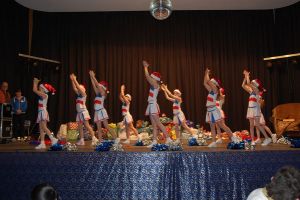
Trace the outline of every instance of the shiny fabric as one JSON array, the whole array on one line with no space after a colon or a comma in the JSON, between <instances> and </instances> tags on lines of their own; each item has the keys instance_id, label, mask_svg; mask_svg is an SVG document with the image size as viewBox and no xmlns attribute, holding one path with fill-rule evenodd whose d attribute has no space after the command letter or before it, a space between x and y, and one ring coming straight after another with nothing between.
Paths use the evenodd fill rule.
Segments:
<instances>
[{"instance_id":1,"label":"shiny fabric","mask_svg":"<svg viewBox=\"0 0 300 200\"><path fill-rule=\"evenodd\" d=\"M271 176L282 166L289 165L300 167L300 160L299 151L257 151L249 152L232 150L225 152L104 152L58 152L36 153L0 153L0 160L1 166L0 175L1 185L0 189L1 199L29 199L31 190L36 184L47 182L54 186L64 200L97 199L149 199L153 200L174 199L194 200L205 199L219 199L238 200L245 199L252 190L263 186L269 181Z\"/></svg>"}]
</instances>

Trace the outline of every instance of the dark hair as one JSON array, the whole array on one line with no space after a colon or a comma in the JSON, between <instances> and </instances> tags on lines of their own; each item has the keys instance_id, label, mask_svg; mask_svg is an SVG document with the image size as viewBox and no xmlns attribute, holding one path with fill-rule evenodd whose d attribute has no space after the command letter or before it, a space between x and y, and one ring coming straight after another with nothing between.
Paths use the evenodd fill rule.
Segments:
<instances>
[{"instance_id":1,"label":"dark hair","mask_svg":"<svg viewBox=\"0 0 300 200\"><path fill-rule=\"evenodd\" d=\"M300 174L299 170L291 166L285 166L278 170L278 171L274 176L269 184L266 185L267 192L269 196L273 198L275 200L294 200L300 197Z\"/></svg>"},{"instance_id":2,"label":"dark hair","mask_svg":"<svg viewBox=\"0 0 300 200\"><path fill-rule=\"evenodd\" d=\"M31 199L34 200L58 200L59 198L58 194L54 188L50 185L46 183L41 183L43 184L36 185L32 191L31 194Z\"/></svg>"},{"instance_id":3,"label":"dark hair","mask_svg":"<svg viewBox=\"0 0 300 200\"><path fill-rule=\"evenodd\" d=\"M14 92L22 92L21 89L18 89Z\"/></svg>"}]
</instances>

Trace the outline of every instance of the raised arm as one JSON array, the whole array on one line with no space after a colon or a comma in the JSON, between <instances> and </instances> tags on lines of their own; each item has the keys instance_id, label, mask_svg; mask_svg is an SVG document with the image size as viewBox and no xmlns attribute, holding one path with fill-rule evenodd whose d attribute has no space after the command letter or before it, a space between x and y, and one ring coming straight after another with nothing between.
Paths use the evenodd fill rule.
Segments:
<instances>
[{"instance_id":1,"label":"raised arm","mask_svg":"<svg viewBox=\"0 0 300 200\"><path fill-rule=\"evenodd\" d=\"M106 96L107 95L106 91L102 88L95 76L94 71L91 76L92 83L94 83L96 88L97 88L98 92L100 92L101 96Z\"/></svg>"},{"instance_id":2,"label":"raised arm","mask_svg":"<svg viewBox=\"0 0 300 200\"><path fill-rule=\"evenodd\" d=\"M243 73L244 73L244 78L242 84L242 88L249 93L253 92L252 91L252 90L250 86L248 86L247 82L249 81L250 83L249 73L249 71L248 73L245 69Z\"/></svg>"},{"instance_id":3,"label":"raised arm","mask_svg":"<svg viewBox=\"0 0 300 200\"><path fill-rule=\"evenodd\" d=\"M209 70L208 67L205 71L204 79L203 83L205 88L210 92L212 90L208 83L210 81L209 76Z\"/></svg>"},{"instance_id":4,"label":"raised arm","mask_svg":"<svg viewBox=\"0 0 300 200\"><path fill-rule=\"evenodd\" d=\"M161 88L163 91L165 95L166 99L172 102L175 102L175 99L170 97L167 92L165 87L163 85Z\"/></svg>"},{"instance_id":5,"label":"raised arm","mask_svg":"<svg viewBox=\"0 0 300 200\"><path fill-rule=\"evenodd\" d=\"M74 91L78 96L79 92L74 82L74 74L70 74L70 78L72 86L72 87Z\"/></svg>"},{"instance_id":6,"label":"raised arm","mask_svg":"<svg viewBox=\"0 0 300 200\"><path fill-rule=\"evenodd\" d=\"M94 90L96 94L99 94L100 92L97 86L98 84L97 80L96 80L94 71L90 70L89 73L92 85Z\"/></svg>"},{"instance_id":7,"label":"raised arm","mask_svg":"<svg viewBox=\"0 0 300 200\"><path fill-rule=\"evenodd\" d=\"M157 82L149 75L149 73L148 69L149 65L147 61L143 61L144 70L145 76L150 85L151 85L156 88L160 87L159 86Z\"/></svg>"},{"instance_id":8,"label":"raised arm","mask_svg":"<svg viewBox=\"0 0 300 200\"><path fill-rule=\"evenodd\" d=\"M210 72L211 71L207 68L205 72L205 76L204 79L205 83L204 84L206 88L209 92L212 91L215 93L219 93L218 89L215 84L210 81L210 76L209 78Z\"/></svg>"},{"instance_id":9,"label":"raised arm","mask_svg":"<svg viewBox=\"0 0 300 200\"><path fill-rule=\"evenodd\" d=\"M43 99L47 97L48 96L44 93L39 91L38 88L38 83L41 81L39 79L35 78L33 80L33 92L37 94L39 96L43 98Z\"/></svg>"},{"instance_id":10,"label":"raised arm","mask_svg":"<svg viewBox=\"0 0 300 200\"><path fill-rule=\"evenodd\" d=\"M174 95L170 92L167 86L168 85L162 84L162 89L164 87L165 90L163 91L166 92L169 97L176 100L180 102L182 102L182 98Z\"/></svg>"},{"instance_id":11,"label":"raised arm","mask_svg":"<svg viewBox=\"0 0 300 200\"><path fill-rule=\"evenodd\" d=\"M73 73L73 79L72 83L74 84L75 88L77 88L77 92L78 90L77 94L81 94L82 96L86 96L86 93L82 88L78 82L76 77Z\"/></svg>"},{"instance_id":12,"label":"raised arm","mask_svg":"<svg viewBox=\"0 0 300 200\"><path fill-rule=\"evenodd\" d=\"M121 101L126 103L127 105L129 102L125 96L125 85L121 85L120 93L119 97Z\"/></svg>"}]
</instances>

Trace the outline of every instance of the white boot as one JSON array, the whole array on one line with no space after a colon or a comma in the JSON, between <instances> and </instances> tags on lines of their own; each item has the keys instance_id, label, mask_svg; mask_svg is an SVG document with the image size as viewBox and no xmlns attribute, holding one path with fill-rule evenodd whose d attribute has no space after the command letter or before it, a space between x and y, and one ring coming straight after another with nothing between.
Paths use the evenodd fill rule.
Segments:
<instances>
[{"instance_id":1,"label":"white boot","mask_svg":"<svg viewBox=\"0 0 300 200\"><path fill-rule=\"evenodd\" d=\"M260 144L261 143L261 139L259 138L258 138L254 141L256 144Z\"/></svg>"},{"instance_id":2,"label":"white boot","mask_svg":"<svg viewBox=\"0 0 300 200\"><path fill-rule=\"evenodd\" d=\"M92 146L96 146L98 144L99 140L94 136L92 138Z\"/></svg>"},{"instance_id":3,"label":"white boot","mask_svg":"<svg viewBox=\"0 0 300 200\"><path fill-rule=\"evenodd\" d=\"M216 144L221 144L223 142L221 136L220 138L216 140Z\"/></svg>"},{"instance_id":4,"label":"white boot","mask_svg":"<svg viewBox=\"0 0 300 200\"><path fill-rule=\"evenodd\" d=\"M180 139L176 139L174 143L175 145L179 145L180 143Z\"/></svg>"},{"instance_id":5,"label":"white boot","mask_svg":"<svg viewBox=\"0 0 300 200\"><path fill-rule=\"evenodd\" d=\"M82 146L86 145L85 144L84 138L82 138L75 144L77 145Z\"/></svg>"},{"instance_id":6,"label":"white boot","mask_svg":"<svg viewBox=\"0 0 300 200\"><path fill-rule=\"evenodd\" d=\"M53 145L57 144L58 140L59 139L55 138L53 133L53 131L49 137L51 141L51 145Z\"/></svg>"},{"instance_id":7,"label":"white boot","mask_svg":"<svg viewBox=\"0 0 300 200\"><path fill-rule=\"evenodd\" d=\"M147 148L151 148L155 145L157 144L157 140L153 140L151 144L147 146Z\"/></svg>"},{"instance_id":8,"label":"white boot","mask_svg":"<svg viewBox=\"0 0 300 200\"><path fill-rule=\"evenodd\" d=\"M265 139L261 145L264 146L265 146L269 145L272 141L272 139L270 138L266 138L268 139Z\"/></svg>"},{"instance_id":9,"label":"white boot","mask_svg":"<svg viewBox=\"0 0 300 200\"><path fill-rule=\"evenodd\" d=\"M209 144L208 147L211 148L217 147L217 143L215 142L213 142Z\"/></svg>"},{"instance_id":10,"label":"white boot","mask_svg":"<svg viewBox=\"0 0 300 200\"><path fill-rule=\"evenodd\" d=\"M120 143L120 138L116 138L114 141L114 144L116 144Z\"/></svg>"},{"instance_id":11,"label":"white boot","mask_svg":"<svg viewBox=\"0 0 300 200\"><path fill-rule=\"evenodd\" d=\"M124 144L130 144L130 139L126 139L123 143Z\"/></svg>"},{"instance_id":12,"label":"white boot","mask_svg":"<svg viewBox=\"0 0 300 200\"><path fill-rule=\"evenodd\" d=\"M34 148L38 150L42 149L46 149L46 146L44 142L42 142L37 146Z\"/></svg>"}]
</instances>

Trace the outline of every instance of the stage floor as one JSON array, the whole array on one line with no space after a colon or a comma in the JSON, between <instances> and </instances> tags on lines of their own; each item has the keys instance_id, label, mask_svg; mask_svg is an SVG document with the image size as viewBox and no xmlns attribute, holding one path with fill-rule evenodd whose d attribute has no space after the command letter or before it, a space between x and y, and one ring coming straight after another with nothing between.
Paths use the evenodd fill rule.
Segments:
<instances>
[{"instance_id":1,"label":"stage floor","mask_svg":"<svg viewBox=\"0 0 300 200\"><path fill-rule=\"evenodd\" d=\"M177 200L245 200L252 190L264 186L279 168L286 165L290 165L300 168L300 149L295 149L283 144L272 144L266 147L257 144L256 150L228 150L226 146L228 141L221 144L216 148L210 148L203 146L187 146L187 141L183 141L183 151L153 152L146 147L134 146L134 140L131 145L124 145L125 152L95 152L89 141L85 146L79 148L78 152L61 152L38 151L33 148L36 146L23 142L15 142L7 144L0 144L0 161L1 165L0 176L1 184L6 187L0 187L1 199L16 199L21 200L30 199L30 193L33 187L40 183L49 183L55 187L63 199L74 200L83 200L106 199L112 200L127 199L137 200L141 199L162 200L172 199Z\"/></svg>"},{"instance_id":2,"label":"stage floor","mask_svg":"<svg viewBox=\"0 0 300 200\"><path fill-rule=\"evenodd\" d=\"M0 144L0 152L45 152L49 150L36 150L34 149L35 145L31 145L27 142L23 142L18 141L5 144ZM209 152L213 152L236 151L252 151L254 150L235 150L227 149L227 147L228 141L223 141L223 143L218 145L216 148L210 148L206 146L188 146L188 144L187 140L182 140L182 143L183 151L188 152L194 151ZM288 145L280 144L271 144L267 146L262 146L258 144L255 149L254 151L279 151L277 150L288 151L300 151L300 149L292 148ZM125 152L150 152L151 150L152 149L145 147L147 146L135 146L135 141L131 141L131 144L122 144ZM78 152L93 152L95 148L92 146L90 141L86 141L86 145L84 146L78 146ZM48 148L51 146L47 146Z\"/></svg>"}]
</instances>

